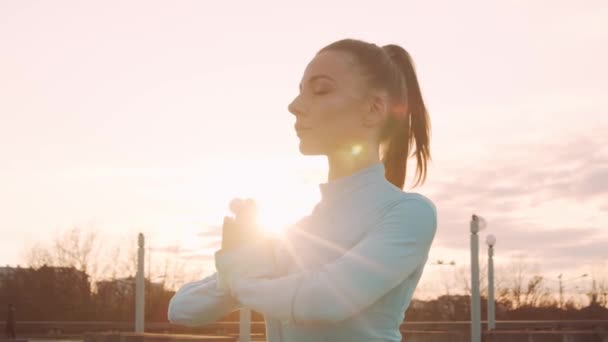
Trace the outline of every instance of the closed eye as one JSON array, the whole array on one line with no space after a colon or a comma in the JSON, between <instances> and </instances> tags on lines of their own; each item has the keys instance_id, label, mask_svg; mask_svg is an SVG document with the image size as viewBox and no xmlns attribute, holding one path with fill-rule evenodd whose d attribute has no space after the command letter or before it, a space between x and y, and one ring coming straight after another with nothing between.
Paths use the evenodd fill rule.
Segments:
<instances>
[{"instance_id":1,"label":"closed eye","mask_svg":"<svg viewBox=\"0 0 608 342\"><path fill-rule=\"evenodd\" d=\"M332 83L335 83L336 81L334 79L327 75L319 74L321 75L316 75L311 77L308 81L307 83L310 85L314 84L316 80L326 80ZM301 93L303 87L301 82L299 85L299 89Z\"/></svg>"}]
</instances>

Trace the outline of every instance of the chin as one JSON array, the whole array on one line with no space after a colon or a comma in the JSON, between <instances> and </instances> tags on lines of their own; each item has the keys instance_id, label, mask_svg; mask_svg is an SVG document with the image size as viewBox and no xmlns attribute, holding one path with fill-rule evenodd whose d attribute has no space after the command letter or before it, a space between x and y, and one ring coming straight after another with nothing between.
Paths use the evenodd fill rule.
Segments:
<instances>
[{"instance_id":1,"label":"chin","mask_svg":"<svg viewBox=\"0 0 608 342\"><path fill-rule=\"evenodd\" d=\"M325 155L323 149L318 146L313 146L309 144L307 144L301 141L299 145L299 149L301 154L306 156Z\"/></svg>"}]
</instances>

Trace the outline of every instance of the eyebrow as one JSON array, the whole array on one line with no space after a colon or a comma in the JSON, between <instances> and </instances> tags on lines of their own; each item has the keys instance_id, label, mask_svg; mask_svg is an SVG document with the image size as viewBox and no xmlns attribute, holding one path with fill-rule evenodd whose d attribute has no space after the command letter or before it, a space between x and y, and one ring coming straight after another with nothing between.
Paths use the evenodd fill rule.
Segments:
<instances>
[{"instance_id":1,"label":"eyebrow","mask_svg":"<svg viewBox=\"0 0 608 342\"><path fill-rule=\"evenodd\" d=\"M335 80L329 76L324 74L320 74L310 77L310 78L307 83L311 83L315 81L316 80L324 78L329 80L333 82L335 82ZM300 82L299 88L300 92L302 88L302 85Z\"/></svg>"}]
</instances>

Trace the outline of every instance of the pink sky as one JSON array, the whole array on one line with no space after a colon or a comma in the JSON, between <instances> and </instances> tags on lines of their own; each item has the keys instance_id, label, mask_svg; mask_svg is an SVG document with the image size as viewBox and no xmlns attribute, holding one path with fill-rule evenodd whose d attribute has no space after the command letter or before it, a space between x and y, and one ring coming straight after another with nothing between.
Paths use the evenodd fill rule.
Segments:
<instances>
[{"instance_id":1,"label":"pink sky","mask_svg":"<svg viewBox=\"0 0 608 342\"><path fill-rule=\"evenodd\" d=\"M535 1L395 2L309 1L294 3L264 1L233 3L190 1L4 1L0 3L0 225L0 265L24 263L22 252L26 245L49 238L73 225L92 226L110 235L146 233L156 248L178 245L193 249L217 240L202 233L219 224L233 196L256 196L269 212L281 212L279 223L294 220L311 209L319 197L317 183L325 181L326 169L323 158L300 157L287 104L295 97L304 67L319 48L341 38L358 38L382 45L394 43L405 47L415 59L423 94L431 112L433 160L425 186L411 190L429 196L438 207L439 230L430 259L455 260L460 266L468 263L468 222L473 212L487 218L490 232L498 236L497 263L508 264L513 256L524 255L539 266L539 272L554 279L561 272L572 276L606 265L608 238L608 85L608 29L608 8L603 1ZM210 248L197 260L206 264L203 273L214 271L209 265ZM428 267L422 283L439 276L436 268Z\"/></svg>"}]
</instances>

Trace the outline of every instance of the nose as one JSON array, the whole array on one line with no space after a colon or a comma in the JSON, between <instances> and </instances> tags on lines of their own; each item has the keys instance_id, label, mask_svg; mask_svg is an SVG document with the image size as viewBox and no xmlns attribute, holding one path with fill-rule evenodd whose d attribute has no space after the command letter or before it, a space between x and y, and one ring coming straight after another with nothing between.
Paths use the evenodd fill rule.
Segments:
<instances>
[{"instance_id":1,"label":"nose","mask_svg":"<svg viewBox=\"0 0 608 342\"><path fill-rule=\"evenodd\" d=\"M288 106L288 111L290 112L297 117L298 116L302 115L303 112L302 111L300 103L300 97L299 95L294 98L294 99Z\"/></svg>"}]
</instances>

